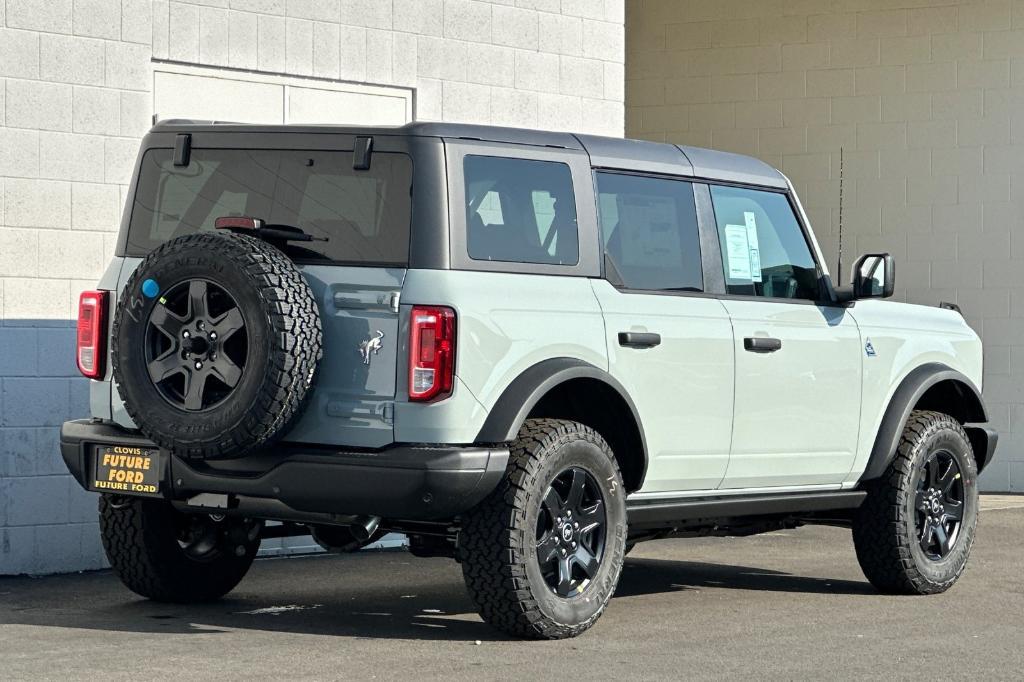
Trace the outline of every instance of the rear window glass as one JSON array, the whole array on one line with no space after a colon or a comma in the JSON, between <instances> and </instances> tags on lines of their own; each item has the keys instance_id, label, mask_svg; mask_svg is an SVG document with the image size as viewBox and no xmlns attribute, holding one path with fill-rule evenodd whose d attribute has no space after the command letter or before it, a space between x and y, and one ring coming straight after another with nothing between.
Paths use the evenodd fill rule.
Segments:
<instances>
[{"instance_id":1,"label":"rear window glass","mask_svg":"<svg viewBox=\"0 0 1024 682\"><path fill-rule=\"evenodd\" d=\"M406 154L374 152L370 170L352 170L352 152L269 150L193 149L188 167L173 166L171 149L151 149L143 157L127 242L127 256L142 256L169 239L198 232L213 230L216 218L224 216L248 216L261 219L267 223L293 226L323 241L289 242L286 251L295 259L378 265L404 265L408 260L411 207L412 162Z\"/></svg>"},{"instance_id":2,"label":"rear window glass","mask_svg":"<svg viewBox=\"0 0 1024 682\"><path fill-rule=\"evenodd\" d=\"M605 250L607 275L618 284L630 289L681 291L703 291L703 278L696 207L692 185L688 182L651 177L600 172L596 174L600 222Z\"/></svg>"},{"instance_id":3,"label":"rear window glass","mask_svg":"<svg viewBox=\"0 0 1024 682\"><path fill-rule=\"evenodd\" d=\"M548 264L576 265L579 260L577 219L570 167L563 163L500 157L470 156L464 158L467 240L469 257L476 260Z\"/></svg>"}]
</instances>

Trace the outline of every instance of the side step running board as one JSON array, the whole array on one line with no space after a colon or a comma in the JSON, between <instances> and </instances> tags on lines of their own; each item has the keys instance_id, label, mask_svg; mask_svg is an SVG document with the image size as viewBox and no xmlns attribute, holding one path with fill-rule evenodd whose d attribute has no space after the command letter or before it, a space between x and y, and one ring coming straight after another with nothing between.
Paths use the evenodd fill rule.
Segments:
<instances>
[{"instance_id":1,"label":"side step running board","mask_svg":"<svg viewBox=\"0 0 1024 682\"><path fill-rule=\"evenodd\" d=\"M632 525L646 525L700 519L759 516L855 509L859 507L866 497L864 490L805 493L769 494L745 496L727 496L647 500L627 500L628 521Z\"/></svg>"}]
</instances>

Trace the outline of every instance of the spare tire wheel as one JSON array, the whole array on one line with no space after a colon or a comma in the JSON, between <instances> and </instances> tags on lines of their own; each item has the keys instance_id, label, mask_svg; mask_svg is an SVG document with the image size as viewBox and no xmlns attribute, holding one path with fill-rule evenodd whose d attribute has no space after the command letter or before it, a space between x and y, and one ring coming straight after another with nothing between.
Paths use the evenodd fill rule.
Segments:
<instances>
[{"instance_id":1,"label":"spare tire wheel","mask_svg":"<svg viewBox=\"0 0 1024 682\"><path fill-rule=\"evenodd\" d=\"M197 459L229 458L266 445L289 429L299 415L312 388L322 351L322 333L319 311L310 287L293 262L277 248L256 238L234 234L200 233L173 239L151 252L131 275L115 312L111 346L114 379L127 411L141 431L157 445L177 455Z\"/></svg>"}]
</instances>

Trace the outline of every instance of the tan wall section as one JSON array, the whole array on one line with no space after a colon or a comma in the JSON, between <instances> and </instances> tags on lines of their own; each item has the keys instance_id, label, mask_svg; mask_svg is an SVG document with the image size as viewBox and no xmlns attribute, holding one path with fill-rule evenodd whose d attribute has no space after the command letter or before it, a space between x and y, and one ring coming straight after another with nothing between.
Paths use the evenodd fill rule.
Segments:
<instances>
[{"instance_id":1,"label":"tan wall section","mask_svg":"<svg viewBox=\"0 0 1024 682\"><path fill-rule=\"evenodd\" d=\"M836 268L840 147L844 158L844 271L859 252L889 251L897 258L897 299L935 306L940 300L957 302L985 343L985 392L992 419L1002 435L997 459L981 478L984 488L1024 492L1024 0L969 2L930 0L626 0L626 136L709 147L757 156L783 170L795 182L833 272Z\"/></svg>"}]
</instances>

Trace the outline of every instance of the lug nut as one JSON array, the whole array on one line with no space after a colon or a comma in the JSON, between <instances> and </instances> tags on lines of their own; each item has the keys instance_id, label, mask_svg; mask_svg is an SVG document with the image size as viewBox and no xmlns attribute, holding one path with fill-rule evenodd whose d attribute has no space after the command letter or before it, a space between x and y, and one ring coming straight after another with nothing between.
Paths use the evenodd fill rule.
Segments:
<instances>
[{"instance_id":1,"label":"lug nut","mask_svg":"<svg viewBox=\"0 0 1024 682\"><path fill-rule=\"evenodd\" d=\"M577 546L577 544L576 542L572 542L571 545L571 546L574 550Z\"/></svg>"},{"instance_id":2,"label":"lug nut","mask_svg":"<svg viewBox=\"0 0 1024 682\"><path fill-rule=\"evenodd\" d=\"M218 337L217 336L216 332L211 332L210 334L210 338L213 340L214 340Z\"/></svg>"},{"instance_id":3,"label":"lug nut","mask_svg":"<svg viewBox=\"0 0 1024 682\"><path fill-rule=\"evenodd\" d=\"M185 338L189 338L190 336L190 332L186 329L187 330L183 330L182 335Z\"/></svg>"},{"instance_id":4,"label":"lug nut","mask_svg":"<svg viewBox=\"0 0 1024 682\"><path fill-rule=\"evenodd\" d=\"M235 552L236 556L241 557L245 555L246 551L244 545L238 545L235 550Z\"/></svg>"},{"instance_id":5,"label":"lug nut","mask_svg":"<svg viewBox=\"0 0 1024 682\"><path fill-rule=\"evenodd\" d=\"M201 362L196 362L195 365L195 369L197 370L201 370L203 366Z\"/></svg>"},{"instance_id":6,"label":"lug nut","mask_svg":"<svg viewBox=\"0 0 1024 682\"><path fill-rule=\"evenodd\" d=\"M574 522L574 528L578 529L579 528L579 524L578 522Z\"/></svg>"}]
</instances>

